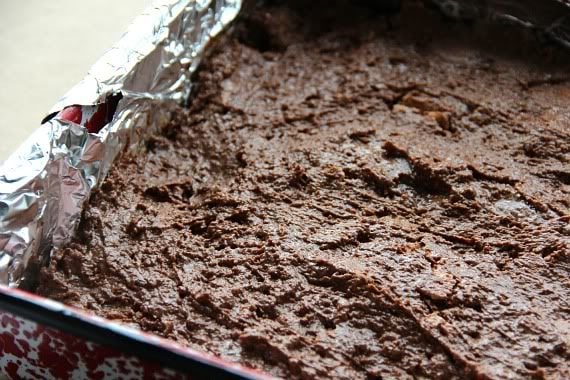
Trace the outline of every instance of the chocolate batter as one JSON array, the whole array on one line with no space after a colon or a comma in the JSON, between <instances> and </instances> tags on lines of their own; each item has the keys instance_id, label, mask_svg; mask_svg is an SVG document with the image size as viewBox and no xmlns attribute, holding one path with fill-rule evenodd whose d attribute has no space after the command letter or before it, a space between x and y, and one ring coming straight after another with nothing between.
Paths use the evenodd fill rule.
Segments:
<instances>
[{"instance_id":1,"label":"chocolate batter","mask_svg":"<svg viewBox=\"0 0 570 380\"><path fill-rule=\"evenodd\" d=\"M50 266L42 271L38 293L255 368L286 378L570 378L570 97L569 56L543 44L537 36L510 26L450 23L420 2L407 1L400 13L387 16L365 2L297 1L250 7L227 35L215 43L199 71L189 109L178 111L169 126L147 140L145 154L124 154L90 202L74 242L53 255Z\"/></svg>"}]
</instances>

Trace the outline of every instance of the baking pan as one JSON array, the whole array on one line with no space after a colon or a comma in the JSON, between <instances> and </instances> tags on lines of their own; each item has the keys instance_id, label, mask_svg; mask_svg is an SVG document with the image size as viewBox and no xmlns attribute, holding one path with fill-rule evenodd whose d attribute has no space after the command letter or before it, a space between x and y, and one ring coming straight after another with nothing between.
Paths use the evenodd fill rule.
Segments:
<instances>
[{"instance_id":1,"label":"baking pan","mask_svg":"<svg viewBox=\"0 0 570 380\"><path fill-rule=\"evenodd\" d=\"M171 109L187 100L191 90L190 80L209 41L226 28L237 15L241 7L241 0L159 0L134 22L122 39L93 66L86 78L68 92L51 110L41 126L0 168L0 284L0 336L0 372L9 378L236 378L263 379L266 375L181 346L169 341L126 327L18 289L33 286L38 269L48 261L51 250L65 245L76 230L83 207L91 191L101 183L115 158L124 149L136 149L145 134L167 123ZM426 0L448 17L466 22L479 18L531 28L562 45L570 48L570 2L561 0L535 1L474 1ZM388 9L396 12L398 1L389 0Z\"/></svg>"}]
</instances>

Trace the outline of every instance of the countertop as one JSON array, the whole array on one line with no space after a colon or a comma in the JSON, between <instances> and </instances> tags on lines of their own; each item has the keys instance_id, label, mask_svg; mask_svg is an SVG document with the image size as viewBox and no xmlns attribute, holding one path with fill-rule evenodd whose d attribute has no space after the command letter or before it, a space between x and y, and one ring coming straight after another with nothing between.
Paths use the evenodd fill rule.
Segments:
<instances>
[{"instance_id":1,"label":"countertop","mask_svg":"<svg viewBox=\"0 0 570 380\"><path fill-rule=\"evenodd\" d=\"M8 0L0 2L0 161L5 159L29 136L32 131L40 126L40 121L61 96L83 78L92 64L119 39L131 21L153 1L147 0L88 0L84 1L64 0L28 0L24 1Z\"/></svg>"}]
</instances>

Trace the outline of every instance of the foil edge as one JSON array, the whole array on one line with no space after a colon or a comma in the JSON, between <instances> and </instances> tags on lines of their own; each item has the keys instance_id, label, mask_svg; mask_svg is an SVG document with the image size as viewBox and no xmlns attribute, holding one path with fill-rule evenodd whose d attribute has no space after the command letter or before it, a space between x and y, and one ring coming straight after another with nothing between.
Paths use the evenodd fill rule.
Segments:
<instances>
[{"instance_id":1,"label":"foil edge","mask_svg":"<svg viewBox=\"0 0 570 380\"><path fill-rule=\"evenodd\" d=\"M157 129L166 119L165 115L175 105L180 104L188 98L190 91L190 77L196 68L208 42L225 28L237 15L241 7L241 0L158 0L134 21L118 43L94 64L85 78L70 90L50 111L51 117L13 154L0 167L0 283L15 287L26 281L27 268L33 264L38 266L45 262L52 248L59 247L69 241L77 228L84 205L93 189L103 180L115 158L126 145L136 144L149 125ZM61 117L61 111L70 106L82 106L84 112L104 102L110 95L119 93L123 96L110 122L99 133L90 133L84 124L90 121L72 122Z\"/></svg>"}]
</instances>

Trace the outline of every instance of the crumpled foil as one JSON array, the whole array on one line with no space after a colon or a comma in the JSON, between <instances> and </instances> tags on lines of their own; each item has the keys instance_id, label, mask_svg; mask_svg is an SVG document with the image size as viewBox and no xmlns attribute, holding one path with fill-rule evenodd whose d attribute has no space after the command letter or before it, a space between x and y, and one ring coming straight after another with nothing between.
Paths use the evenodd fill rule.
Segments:
<instances>
[{"instance_id":1,"label":"crumpled foil","mask_svg":"<svg viewBox=\"0 0 570 380\"><path fill-rule=\"evenodd\" d=\"M60 247L71 239L79 222L83 206L93 188L100 184L118 153L126 146L132 146L151 128L156 128L168 121L169 109L187 100L191 89L190 76L196 69L207 42L226 27L238 15L242 0L157 0L154 5L135 21L120 41L93 66L86 78L65 95L52 109L51 116L0 168L0 283L18 287L26 278L27 268L35 263L40 264L46 261L53 247ZM521 25L541 32L565 46L570 48L570 0L424 0L434 5L446 16L462 20L482 19ZM85 127L62 119L60 111L71 105L80 105L91 115L94 108L120 93L122 97L110 123L97 133L89 133Z\"/></svg>"},{"instance_id":2,"label":"crumpled foil","mask_svg":"<svg viewBox=\"0 0 570 380\"><path fill-rule=\"evenodd\" d=\"M188 98L191 88L190 76L196 69L208 41L226 27L238 15L242 0L158 0L133 22L120 41L93 66L86 77L66 94L51 110L52 117L71 104L88 107L105 102L110 95L121 93L122 97L110 123L97 134L90 133L82 126L54 116L42 125L0 168L0 283L16 287L24 280L29 264L44 262L53 246L57 247L69 241L79 222L83 205L88 198L91 190L101 182L118 153L127 145L136 143L147 126L158 127L167 120L170 106L182 103Z\"/></svg>"}]
</instances>

